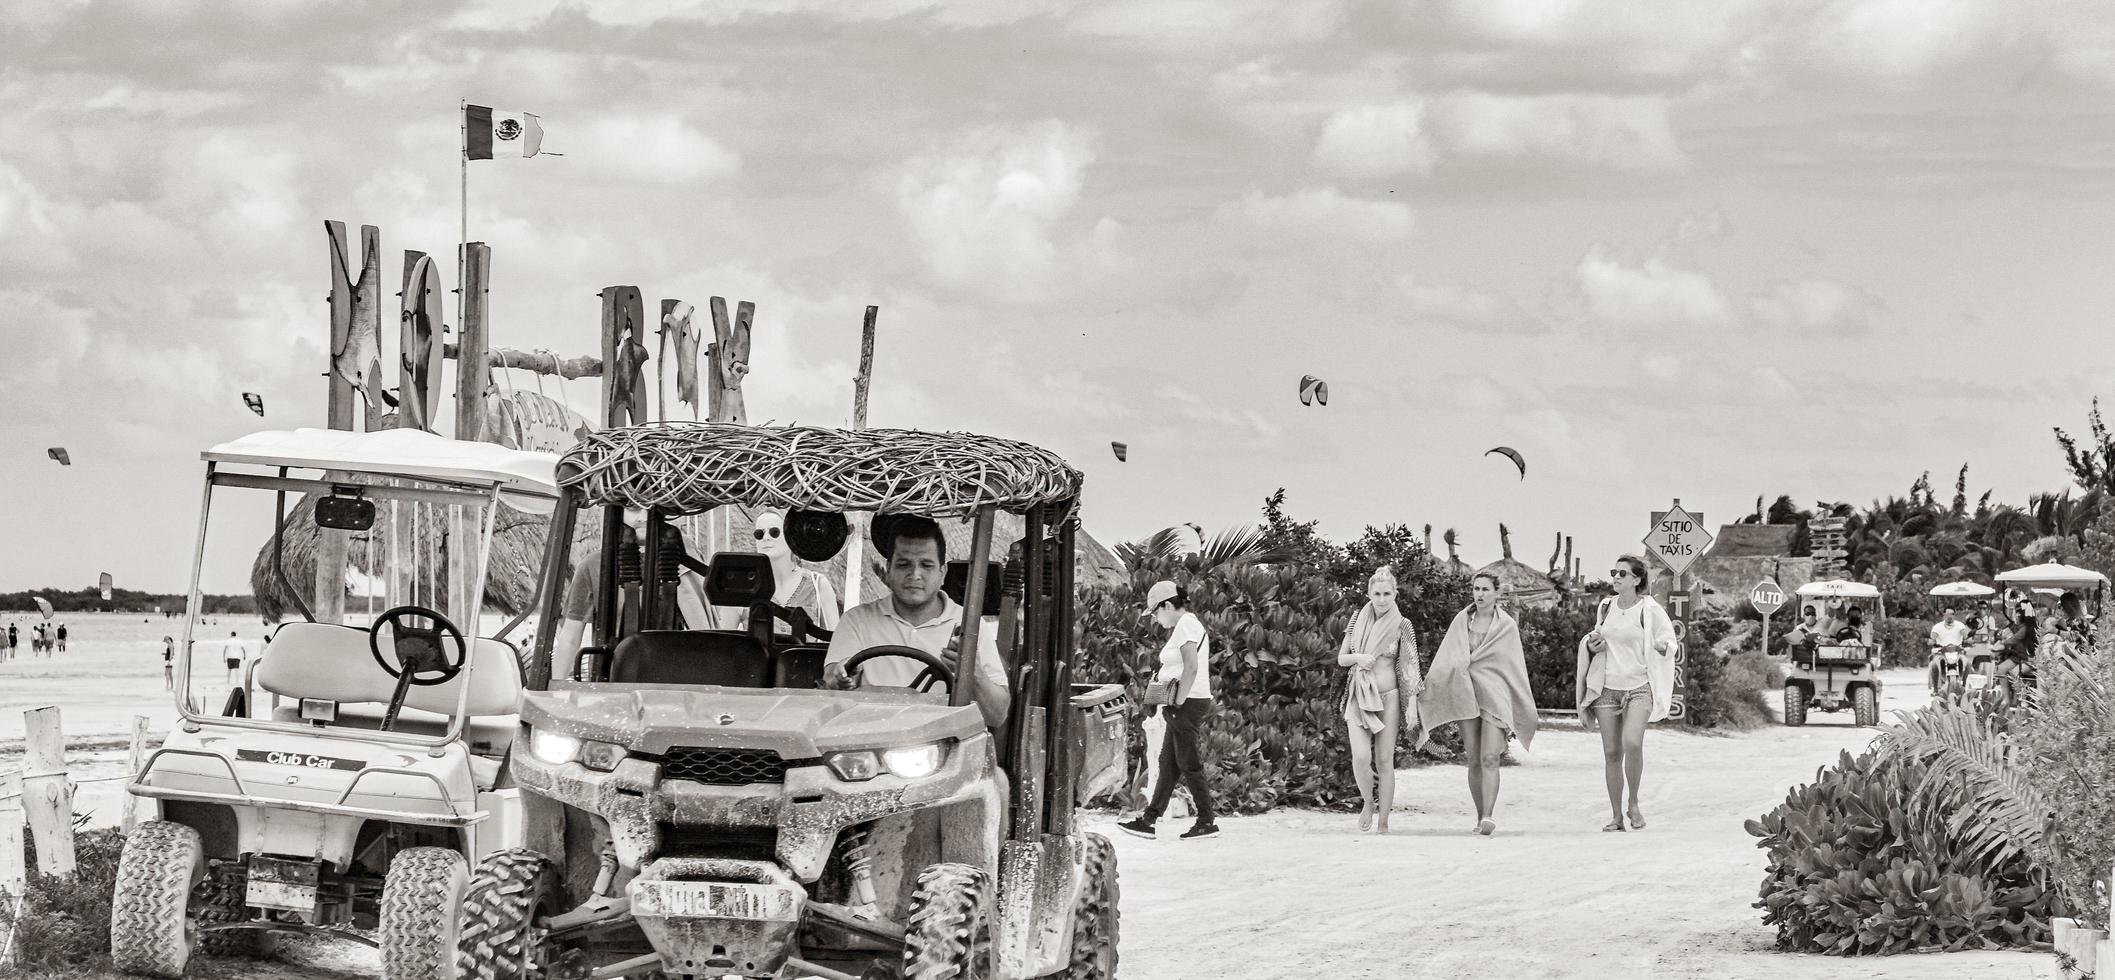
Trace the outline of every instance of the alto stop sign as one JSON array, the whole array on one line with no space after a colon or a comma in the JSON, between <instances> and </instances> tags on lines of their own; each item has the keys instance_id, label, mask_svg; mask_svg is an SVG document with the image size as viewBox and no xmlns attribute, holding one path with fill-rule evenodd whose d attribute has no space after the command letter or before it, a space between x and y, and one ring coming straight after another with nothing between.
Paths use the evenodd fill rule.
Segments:
<instances>
[{"instance_id":1,"label":"alto stop sign","mask_svg":"<svg viewBox=\"0 0 2115 980\"><path fill-rule=\"evenodd\" d=\"M1786 595L1779 585L1774 581L1766 579L1757 584L1751 592L1750 597L1752 605L1761 614L1768 615L1773 613L1786 603Z\"/></svg>"}]
</instances>

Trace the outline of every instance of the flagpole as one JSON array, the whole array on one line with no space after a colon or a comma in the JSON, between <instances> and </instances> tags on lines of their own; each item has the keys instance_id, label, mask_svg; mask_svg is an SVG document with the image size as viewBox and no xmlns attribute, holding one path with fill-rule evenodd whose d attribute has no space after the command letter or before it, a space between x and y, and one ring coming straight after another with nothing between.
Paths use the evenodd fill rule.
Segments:
<instances>
[{"instance_id":1,"label":"flagpole","mask_svg":"<svg viewBox=\"0 0 2115 980\"><path fill-rule=\"evenodd\" d=\"M459 157L460 177L459 200L459 240L457 252L458 269L456 297L457 301L457 326L460 331L463 321L463 314L465 262L464 255L467 239L467 100L459 100L458 118L459 122Z\"/></svg>"}]
</instances>

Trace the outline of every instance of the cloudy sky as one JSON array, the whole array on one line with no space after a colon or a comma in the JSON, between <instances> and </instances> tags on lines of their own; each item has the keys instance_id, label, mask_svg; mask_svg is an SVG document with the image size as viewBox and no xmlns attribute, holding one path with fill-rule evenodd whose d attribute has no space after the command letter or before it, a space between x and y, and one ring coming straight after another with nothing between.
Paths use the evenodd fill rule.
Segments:
<instances>
[{"instance_id":1,"label":"cloudy sky","mask_svg":"<svg viewBox=\"0 0 2115 980\"><path fill-rule=\"evenodd\" d=\"M602 285L636 283L647 296L756 301L752 418L836 424L847 420L862 307L882 307L872 423L1024 437L1062 452L1088 473L1088 527L1108 540L1191 519L1212 528L1250 520L1275 486L1334 536L1390 521L1460 528L1471 562L1497 558L1497 522L1510 523L1521 558L1540 565L1555 531L1573 533L1590 566L1635 545L1649 510L1675 496L1716 522L1749 510L1757 493L1867 500L1971 463L1973 484L2013 499L2066 483L2049 427L2082 427L2090 399L2115 389L2107 313L2115 301L2115 11L2091 0L1430 0L1389 4L1331 0L815 0L218 3L29 1L0 7L0 467L0 588L89 585L101 570L136 588L180 589L196 518L199 448L257 427L239 392L261 392L273 427L321 424L327 354L325 218L380 225L391 278L406 247L447 254L457 238L458 100L539 113L553 157L471 163L470 236L494 247L493 342L591 352ZM247 557L230 548L208 586L239 589ZM1330 383L1330 405L1303 409L1295 388L1311 372ZM1502 443L1527 455L1527 480L1482 451ZM51 445L70 447L71 469L44 460Z\"/></svg>"}]
</instances>

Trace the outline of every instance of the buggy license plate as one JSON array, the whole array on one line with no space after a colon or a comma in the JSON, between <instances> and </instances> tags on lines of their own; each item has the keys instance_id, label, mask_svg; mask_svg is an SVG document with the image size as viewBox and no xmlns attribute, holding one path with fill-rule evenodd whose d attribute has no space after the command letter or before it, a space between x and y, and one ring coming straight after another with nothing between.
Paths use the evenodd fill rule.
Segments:
<instances>
[{"instance_id":1,"label":"buggy license plate","mask_svg":"<svg viewBox=\"0 0 2115 980\"><path fill-rule=\"evenodd\" d=\"M320 865L314 862L264 858L251 858L247 878L246 903L253 907L305 912L316 910L318 903L318 880Z\"/></svg>"},{"instance_id":2,"label":"buggy license plate","mask_svg":"<svg viewBox=\"0 0 2115 980\"><path fill-rule=\"evenodd\" d=\"M792 889L773 885L659 881L639 882L634 910L645 914L673 917L729 919L759 921L798 921L799 898Z\"/></svg>"}]
</instances>

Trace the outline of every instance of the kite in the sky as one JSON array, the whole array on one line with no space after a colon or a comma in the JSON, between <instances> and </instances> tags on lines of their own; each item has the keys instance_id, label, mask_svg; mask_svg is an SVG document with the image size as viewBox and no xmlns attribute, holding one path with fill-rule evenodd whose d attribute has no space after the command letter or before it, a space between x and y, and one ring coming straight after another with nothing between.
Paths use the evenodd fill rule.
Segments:
<instances>
[{"instance_id":1,"label":"kite in the sky","mask_svg":"<svg viewBox=\"0 0 2115 980\"><path fill-rule=\"evenodd\" d=\"M1128 457L1128 447L1126 443L1112 441L1110 445L1116 457L1120 461L1127 461Z\"/></svg>"},{"instance_id":2,"label":"kite in the sky","mask_svg":"<svg viewBox=\"0 0 2115 980\"><path fill-rule=\"evenodd\" d=\"M1301 379L1300 388L1300 397L1303 405L1312 405L1318 403L1326 407L1328 401L1328 388L1327 384L1311 375L1306 375Z\"/></svg>"},{"instance_id":3,"label":"kite in the sky","mask_svg":"<svg viewBox=\"0 0 2115 980\"><path fill-rule=\"evenodd\" d=\"M260 395L250 392L243 392L242 397L244 402L251 411L260 417L265 415L264 403Z\"/></svg>"},{"instance_id":4,"label":"kite in the sky","mask_svg":"<svg viewBox=\"0 0 2115 980\"><path fill-rule=\"evenodd\" d=\"M110 601L112 597L113 580L110 573L105 572L100 575L99 587L101 600Z\"/></svg>"},{"instance_id":5,"label":"kite in the sky","mask_svg":"<svg viewBox=\"0 0 2115 980\"><path fill-rule=\"evenodd\" d=\"M1523 456L1517 451L1507 446L1499 446L1487 451L1484 455L1489 455L1495 453L1502 454L1511 460L1519 470L1520 477L1524 479L1526 465Z\"/></svg>"},{"instance_id":6,"label":"kite in the sky","mask_svg":"<svg viewBox=\"0 0 2115 980\"><path fill-rule=\"evenodd\" d=\"M52 447L47 450L48 457L58 462L63 466L71 466L71 461L70 456L67 450L62 447Z\"/></svg>"},{"instance_id":7,"label":"kite in the sky","mask_svg":"<svg viewBox=\"0 0 2115 980\"><path fill-rule=\"evenodd\" d=\"M48 620L54 617L55 613L54 608L48 600L41 596L37 596L33 598L43 617Z\"/></svg>"}]
</instances>

